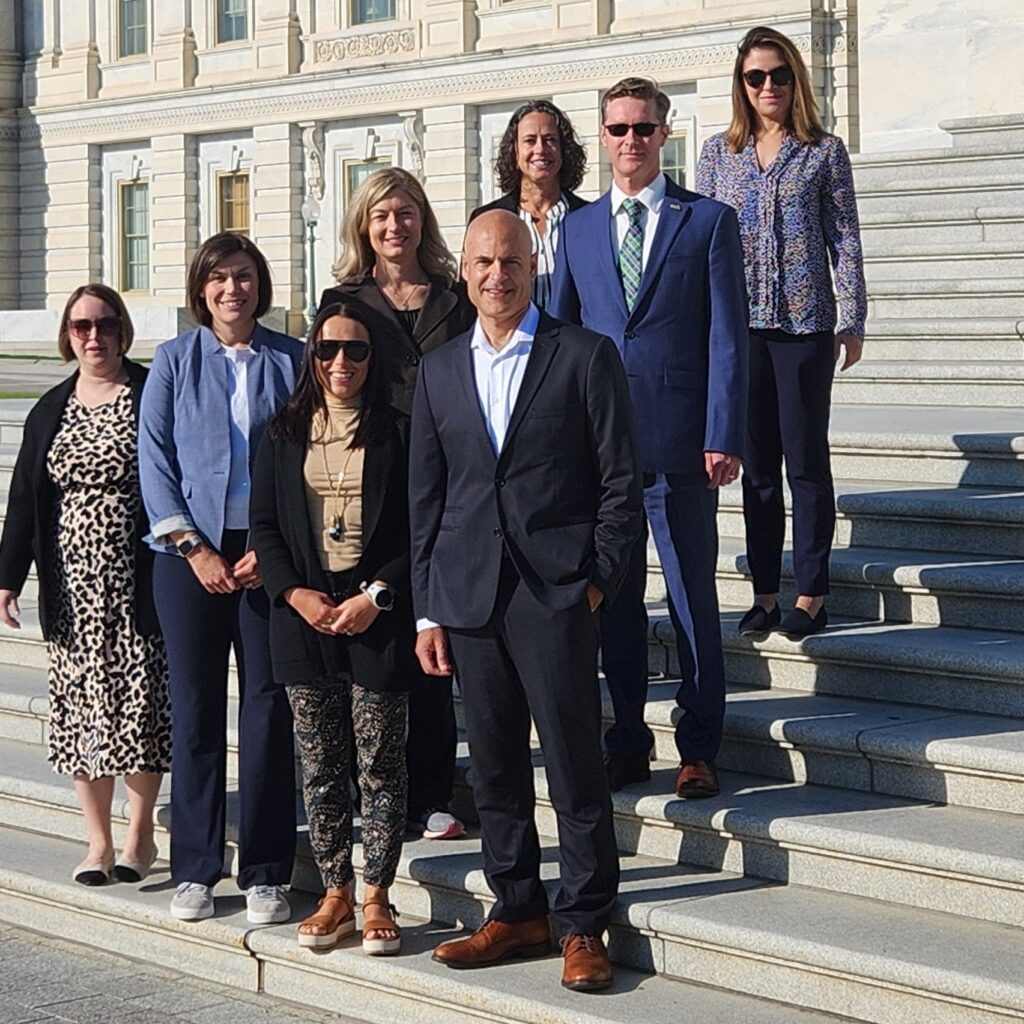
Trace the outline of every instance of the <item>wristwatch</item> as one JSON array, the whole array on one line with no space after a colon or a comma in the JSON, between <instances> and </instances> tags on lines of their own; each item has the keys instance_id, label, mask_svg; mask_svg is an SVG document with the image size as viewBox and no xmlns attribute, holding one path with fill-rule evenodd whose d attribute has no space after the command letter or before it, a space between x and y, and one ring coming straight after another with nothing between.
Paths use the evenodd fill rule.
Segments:
<instances>
[{"instance_id":1,"label":"wristwatch","mask_svg":"<svg viewBox=\"0 0 1024 1024\"><path fill-rule=\"evenodd\" d=\"M369 584L365 581L360 584L360 591L368 597L375 607L382 611L389 611L394 608L395 600L395 593L389 585L375 582Z\"/></svg>"},{"instance_id":2,"label":"wristwatch","mask_svg":"<svg viewBox=\"0 0 1024 1024\"><path fill-rule=\"evenodd\" d=\"M183 557L187 558L195 551L204 546L204 542L200 536L192 536L184 539L176 544L176 549Z\"/></svg>"}]
</instances>

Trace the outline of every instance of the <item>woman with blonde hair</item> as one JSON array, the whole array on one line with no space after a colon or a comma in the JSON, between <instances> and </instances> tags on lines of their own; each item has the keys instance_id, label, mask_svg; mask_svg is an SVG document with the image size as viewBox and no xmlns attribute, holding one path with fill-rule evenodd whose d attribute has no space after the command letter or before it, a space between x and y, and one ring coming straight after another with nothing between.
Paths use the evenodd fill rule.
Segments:
<instances>
[{"instance_id":1,"label":"woman with blonde hair","mask_svg":"<svg viewBox=\"0 0 1024 1024\"><path fill-rule=\"evenodd\" d=\"M835 519L835 500L828 441L831 389L835 365L845 349L844 371L861 358L867 303L858 219L850 161L843 141L823 129L806 66L792 41L773 28L752 28L739 44L733 75L731 125L727 131L707 139L698 165L697 190L734 207L738 212L745 260L751 332L748 423L742 487L748 561L753 578L754 604L739 623L740 634L757 638L777 629L794 640L817 633L827 626L828 569ZM792 497L793 563L797 595L794 608L782 617L778 602L786 518L782 482L783 457Z\"/></svg>"},{"instance_id":2,"label":"woman with blonde hair","mask_svg":"<svg viewBox=\"0 0 1024 1024\"><path fill-rule=\"evenodd\" d=\"M323 292L319 310L341 303L358 309L374 342L375 358L390 382L391 403L406 415L410 412L420 356L470 329L476 315L457 276L457 264L442 238L438 224L420 181L401 168L385 168L370 175L355 192L346 211L341 231L342 256L333 269L338 285ZM410 826L428 839L451 839L464 835L463 825L447 811L453 789L457 737L450 677L428 677L417 672L410 691L407 755L409 777L408 816Z\"/></svg>"}]
</instances>

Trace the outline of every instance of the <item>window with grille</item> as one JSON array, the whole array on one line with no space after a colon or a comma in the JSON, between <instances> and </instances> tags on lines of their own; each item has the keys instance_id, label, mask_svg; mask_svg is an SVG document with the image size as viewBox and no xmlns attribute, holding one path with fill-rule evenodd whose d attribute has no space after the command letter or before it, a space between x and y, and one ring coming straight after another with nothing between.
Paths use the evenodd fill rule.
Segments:
<instances>
[{"instance_id":1,"label":"window with grille","mask_svg":"<svg viewBox=\"0 0 1024 1024\"><path fill-rule=\"evenodd\" d=\"M662 150L661 161L661 169L665 173L682 188L686 188L687 166L687 133L672 133L666 141Z\"/></svg>"},{"instance_id":2,"label":"window with grille","mask_svg":"<svg viewBox=\"0 0 1024 1024\"><path fill-rule=\"evenodd\" d=\"M370 174L385 167L390 166L390 157L379 157L369 161L346 161L344 165L345 183L345 205L347 206L351 197Z\"/></svg>"},{"instance_id":3,"label":"window with grille","mask_svg":"<svg viewBox=\"0 0 1024 1024\"><path fill-rule=\"evenodd\" d=\"M120 287L124 291L148 291L150 258L149 251L149 199L148 182L124 182L120 188L121 277Z\"/></svg>"},{"instance_id":4,"label":"window with grille","mask_svg":"<svg viewBox=\"0 0 1024 1024\"><path fill-rule=\"evenodd\" d=\"M219 43L243 40L248 38L248 0L217 0L217 38Z\"/></svg>"},{"instance_id":5,"label":"window with grille","mask_svg":"<svg viewBox=\"0 0 1024 1024\"><path fill-rule=\"evenodd\" d=\"M223 232L250 235L250 181L248 172L221 173L218 177L218 229Z\"/></svg>"},{"instance_id":6,"label":"window with grille","mask_svg":"<svg viewBox=\"0 0 1024 1024\"><path fill-rule=\"evenodd\" d=\"M147 0L119 0L119 57L125 57L145 54L148 50Z\"/></svg>"},{"instance_id":7,"label":"window with grille","mask_svg":"<svg viewBox=\"0 0 1024 1024\"><path fill-rule=\"evenodd\" d=\"M396 0L352 0L352 24L363 24L389 20L393 20L397 17L396 8Z\"/></svg>"}]
</instances>

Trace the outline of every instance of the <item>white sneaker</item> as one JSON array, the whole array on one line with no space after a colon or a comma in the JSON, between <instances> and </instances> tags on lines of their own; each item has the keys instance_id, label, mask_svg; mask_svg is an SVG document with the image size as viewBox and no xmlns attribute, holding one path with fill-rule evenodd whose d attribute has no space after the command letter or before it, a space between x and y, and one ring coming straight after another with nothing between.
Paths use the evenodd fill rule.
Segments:
<instances>
[{"instance_id":1,"label":"white sneaker","mask_svg":"<svg viewBox=\"0 0 1024 1024\"><path fill-rule=\"evenodd\" d=\"M455 839L465 835L465 828L462 822L445 810L433 810L425 813L416 825L417 829L422 829L423 838L433 840Z\"/></svg>"},{"instance_id":2,"label":"white sneaker","mask_svg":"<svg viewBox=\"0 0 1024 1024\"><path fill-rule=\"evenodd\" d=\"M190 921L206 919L214 915L214 899L211 887L199 883L185 882L178 886L170 904L171 916L176 919Z\"/></svg>"},{"instance_id":3,"label":"white sneaker","mask_svg":"<svg viewBox=\"0 0 1024 1024\"><path fill-rule=\"evenodd\" d=\"M247 921L252 924L269 924L287 922L291 914L291 907L285 895L283 887L272 885L258 885L250 887L246 892L247 910Z\"/></svg>"}]
</instances>

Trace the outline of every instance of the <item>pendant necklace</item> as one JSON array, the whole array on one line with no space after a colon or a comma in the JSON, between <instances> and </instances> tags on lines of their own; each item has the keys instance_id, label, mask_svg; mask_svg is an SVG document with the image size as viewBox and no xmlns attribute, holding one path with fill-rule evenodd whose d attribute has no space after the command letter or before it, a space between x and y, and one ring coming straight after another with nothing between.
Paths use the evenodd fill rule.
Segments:
<instances>
[{"instance_id":1,"label":"pendant necklace","mask_svg":"<svg viewBox=\"0 0 1024 1024\"><path fill-rule=\"evenodd\" d=\"M345 481L348 468L354 453L355 449L349 449L343 468L333 478L330 470L326 453L327 441L320 441L320 448L324 471L329 484L333 485L332 493L334 508L331 527L327 534L331 540L337 542L341 542L344 532L344 514L352 498L342 499L341 491Z\"/></svg>"}]
</instances>

